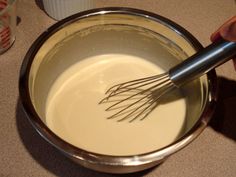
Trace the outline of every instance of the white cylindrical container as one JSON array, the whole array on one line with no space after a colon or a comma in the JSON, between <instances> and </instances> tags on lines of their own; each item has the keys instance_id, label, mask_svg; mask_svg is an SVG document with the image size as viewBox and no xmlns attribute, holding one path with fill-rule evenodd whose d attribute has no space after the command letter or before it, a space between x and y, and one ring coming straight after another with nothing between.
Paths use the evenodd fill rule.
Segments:
<instances>
[{"instance_id":1,"label":"white cylindrical container","mask_svg":"<svg viewBox=\"0 0 236 177\"><path fill-rule=\"evenodd\" d=\"M94 7L94 0L43 0L44 9L49 16L56 20L60 20L78 12L90 9Z\"/></svg>"}]
</instances>

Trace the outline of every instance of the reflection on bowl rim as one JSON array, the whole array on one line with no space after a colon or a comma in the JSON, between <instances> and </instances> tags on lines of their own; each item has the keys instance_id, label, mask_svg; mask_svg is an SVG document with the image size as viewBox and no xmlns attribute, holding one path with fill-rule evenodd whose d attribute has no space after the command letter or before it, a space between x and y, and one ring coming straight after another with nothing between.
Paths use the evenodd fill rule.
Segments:
<instances>
[{"instance_id":1,"label":"reflection on bowl rim","mask_svg":"<svg viewBox=\"0 0 236 177\"><path fill-rule=\"evenodd\" d=\"M58 22L52 26L46 31L40 35L38 39L32 44L25 57L21 67L19 83L19 88L20 98L24 109L27 114L30 121L34 127L42 137L70 158L80 164L84 166L98 171L114 173L127 173L139 171L149 168L160 163L170 155L184 147L196 138L203 130L206 126L214 110L217 96L217 86L215 70L210 71L207 75L208 84L210 85L208 96L208 101L199 119L191 129L191 130L178 140L167 146L152 152L150 152L143 154L127 156L119 156L103 155L83 150L68 143L63 140L51 131L42 121L35 110L30 98L30 94L28 85L30 69L36 54L45 41L52 35L63 27L80 19L95 15L115 14L119 14L139 16L150 19L153 21L156 19L164 24L186 39L196 50L200 50L202 47L200 43L187 31L183 28L170 20L156 14L138 9L115 7L108 7L106 8L94 9L76 14L66 18Z\"/></svg>"}]
</instances>

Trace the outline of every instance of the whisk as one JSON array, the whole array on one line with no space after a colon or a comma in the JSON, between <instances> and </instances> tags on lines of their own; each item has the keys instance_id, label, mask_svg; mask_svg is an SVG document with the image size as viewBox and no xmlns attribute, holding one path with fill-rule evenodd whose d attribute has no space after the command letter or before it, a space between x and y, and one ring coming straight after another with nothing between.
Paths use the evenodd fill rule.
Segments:
<instances>
[{"instance_id":1,"label":"whisk","mask_svg":"<svg viewBox=\"0 0 236 177\"><path fill-rule=\"evenodd\" d=\"M121 121L127 120L130 122L137 120L143 120L155 109L162 97L168 93L175 88L179 88L184 84L199 77L214 68L225 62L231 58L236 54L236 42L231 42L221 39L211 44L199 52L198 52L181 63L172 68L167 72L162 74L134 80L118 84L113 86L107 90L105 98L101 100L99 104L104 103L112 103L105 111L117 111L106 119L115 119L120 122Z\"/></svg>"}]
</instances>

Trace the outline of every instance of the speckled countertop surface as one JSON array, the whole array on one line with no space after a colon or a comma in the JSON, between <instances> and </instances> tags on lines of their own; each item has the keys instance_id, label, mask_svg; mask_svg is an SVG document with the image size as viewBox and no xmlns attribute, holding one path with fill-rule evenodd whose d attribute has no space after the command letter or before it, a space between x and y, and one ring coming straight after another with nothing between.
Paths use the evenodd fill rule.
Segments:
<instances>
[{"instance_id":1,"label":"speckled countertop surface","mask_svg":"<svg viewBox=\"0 0 236 177\"><path fill-rule=\"evenodd\" d=\"M35 131L27 120L19 100L18 85L18 81L20 66L25 54L34 40L51 25L56 22L47 16L42 9L40 1L26 0L18 0L18 14L20 21L17 27L16 41L11 49L2 55L0 55L0 177L50 177L54 176L67 177L98 177L121 176L98 173L84 168L73 163L50 145ZM217 68L217 72L220 82L219 104L210 124L198 138L187 147L170 157L166 162L159 166L147 171L135 174L123 175L129 177L190 177L236 177L236 73L233 68L232 60ZM96 0L96 7L113 6L125 6L143 9L162 15L178 23L192 33L204 46L210 43L209 38L210 34L221 24L230 17L236 14L236 2L233 0L199 0L195 1L191 0Z\"/></svg>"}]
</instances>

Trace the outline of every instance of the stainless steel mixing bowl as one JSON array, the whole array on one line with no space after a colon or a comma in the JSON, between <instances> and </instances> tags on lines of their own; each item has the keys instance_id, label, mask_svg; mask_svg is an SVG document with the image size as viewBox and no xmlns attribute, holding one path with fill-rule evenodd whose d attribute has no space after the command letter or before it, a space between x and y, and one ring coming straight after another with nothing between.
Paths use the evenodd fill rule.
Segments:
<instances>
[{"instance_id":1,"label":"stainless steel mixing bowl","mask_svg":"<svg viewBox=\"0 0 236 177\"><path fill-rule=\"evenodd\" d=\"M77 62L92 56L109 53L121 53L139 56L159 65L164 69L167 69L201 49L202 47L198 41L187 31L175 23L165 18L155 14L141 10L126 8L103 8L86 11L69 17L55 24L46 31L37 39L29 50L25 57L21 68L19 85L21 101L31 123L41 136L61 152L77 163L88 168L103 172L116 173L128 173L140 171L154 166L162 162L171 155L186 146L198 136L206 126L212 114L216 100L216 75L214 70L197 80L185 86L183 89L187 97L187 116L183 134L174 142L167 146L157 150L143 154L136 154L128 156L115 156L93 153L72 145L59 137L52 131L48 127L45 120L45 111L47 95L53 83L56 79L64 70ZM168 52L171 55L175 56L176 60L171 61L161 60L156 60L157 56L162 55L162 51Z\"/></svg>"}]
</instances>

